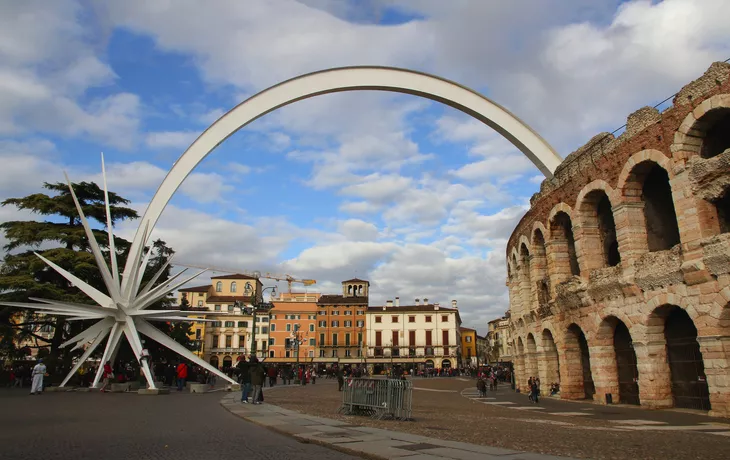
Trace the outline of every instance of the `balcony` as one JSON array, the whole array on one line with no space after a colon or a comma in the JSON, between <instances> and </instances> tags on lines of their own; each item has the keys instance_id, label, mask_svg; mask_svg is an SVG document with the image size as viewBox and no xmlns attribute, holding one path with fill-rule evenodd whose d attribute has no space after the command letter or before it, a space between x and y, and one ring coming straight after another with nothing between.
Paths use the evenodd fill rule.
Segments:
<instances>
[{"instance_id":1,"label":"balcony","mask_svg":"<svg viewBox=\"0 0 730 460\"><path fill-rule=\"evenodd\" d=\"M238 347L212 347L211 346L210 351L214 353L241 353L245 354L246 352L246 348Z\"/></svg>"}]
</instances>

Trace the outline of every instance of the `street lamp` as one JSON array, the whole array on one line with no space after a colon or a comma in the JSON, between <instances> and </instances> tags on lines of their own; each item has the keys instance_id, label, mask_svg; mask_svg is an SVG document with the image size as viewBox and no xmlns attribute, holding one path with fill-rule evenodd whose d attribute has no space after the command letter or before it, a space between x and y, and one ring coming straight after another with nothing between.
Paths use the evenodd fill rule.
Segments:
<instances>
[{"instance_id":1,"label":"street lamp","mask_svg":"<svg viewBox=\"0 0 730 460\"><path fill-rule=\"evenodd\" d=\"M296 361L296 366L295 383L297 383L298 375L300 364L300 345L304 343L305 338L308 336L308 331L303 338L301 335L300 328L300 324L296 323L290 337L293 341L295 351ZM301 378L299 383L303 385L305 384L305 378Z\"/></svg>"},{"instance_id":2,"label":"street lamp","mask_svg":"<svg viewBox=\"0 0 730 460\"><path fill-rule=\"evenodd\" d=\"M256 356L257 350L256 334L257 326L256 322L257 310L262 307L266 309L267 316L272 307L271 303L259 302L256 290L249 281L245 285L245 292L251 292L251 301L253 321L253 325L251 339L252 342L250 352L251 356ZM263 289L261 292L261 298L263 301L263 296L266 291L270 289L272 299L276 294L276 286L271 286ZM255 271L255 275L259 273Z\"/></svg>"}]
</instances>

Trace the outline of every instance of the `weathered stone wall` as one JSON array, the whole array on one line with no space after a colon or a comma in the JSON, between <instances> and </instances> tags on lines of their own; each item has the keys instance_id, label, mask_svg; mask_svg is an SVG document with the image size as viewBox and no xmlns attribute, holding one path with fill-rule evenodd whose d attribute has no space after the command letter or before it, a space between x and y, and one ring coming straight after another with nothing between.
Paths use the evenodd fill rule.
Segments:
<instances>
[{"instance_id":1,"label":"weathered stone wall","mask_svg":"<svg viewBox=\"0 0 730 460\"><path fill-rule=\"evenodd\" d=\"M511 235L507 249L511 323L518 386L524 386L531 374L560 379L562 398L582 398L596 390L594 398L605 402L605 393L628 398L627 382L619 382L618 354L627 352L616 348L613 339L617 325L624 324L630 333L630 353L634 354L638 402L649 407L672 407L681 399L673 390L665 327L681 308L696 327L696 343L709 393L705 403L713 415L730 416L730 234L723 209L716 206L730 190L730 149L708 158L702 144L718 123L727 123L730 112L730 63L714 63L703 76L685 86L675 97L672 106L661 113L647 106L629 115L625 131L618 138L603 132L567 157L531 200L531 207ZM610 200L620 261L617 266L608 266L607 222L594 208L606 197ZM571 251L560 222L569 216L575 241L574 255ZM578 332L585 334L589 353L579 348ZM724 144L724 137L714 137L715 144Z\"/></svg>"}]
</instances>

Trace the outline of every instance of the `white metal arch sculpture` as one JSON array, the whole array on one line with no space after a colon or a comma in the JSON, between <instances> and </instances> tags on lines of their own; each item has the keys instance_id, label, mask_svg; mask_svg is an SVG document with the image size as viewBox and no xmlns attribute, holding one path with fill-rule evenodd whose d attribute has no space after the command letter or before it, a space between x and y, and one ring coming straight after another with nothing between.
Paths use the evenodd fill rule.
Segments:
<instances>
[{"instance_id":1,"label":"white metal arch sculpture","mask_svg":"<svg viewBox=\"0 0 730 460\"><path fill-rule=\"evenodd\" d=\"M228 137L251 122L272 111L297 101L328 93L363 90L376 90L405 93L420 96L449 105L479 120L497 131L526 155L548 178L563 160L542 137L509 111L475 91L445 79L424 73L399 68L372 66L357 66L330 69L302 75L273 86L256 94L229 111L216 121L197 138L175 163L156 192L142 219L132 244L132 255L143 244L172 196L185 179L202 160ZM124 271L124 280L129 279L137 262L130 257ZM128 293L127 287L123 281L123 291Z\"/></svg>"},{"instance_id":2,"label":"white metal arch sculpture","mask_svg":"<svg viewBox=\"0 0 730 460\"><path fill-rule=\"evenodd\" d=\"M75 349L87 345L86 350L61 385L65 385L80 366L109 335L101 362L114 359L122 334L126 336L140 364L150 388L155 388L153 376L144 357L139 334L145 335L231 383L232 379L193 354L151 325L149 321L187 320L189 315L199 316L205 313L146 309L198 275L176 282L182 272L153 287L162 272L158 272L146 286L141 286L142 277L147 266L151 251L144 253L144 247L158 219L177 189L198 164L223 141L238 130L265 114L296 101L328 93L359 90L376 90L398 92L421 96L446 104L472 116L496 130L526 155L549 178L562 160L546 141L511 113L482 95L461 85L428 74L388 67L346 67L311 73L280 83L253 96L224 115L199 136L173 166L153 197L140 223L131 246L122 278L119 278L108 200L106 204L110 252L110 267L106 262L69 183L85 231L108 292L104 294L65 270L40 256L42 260L90 297L97 305L86 305L40 299L31 299L41 303L1 303L10 306L37 309L46 314L63 316L71 320L99 319L96 323L62 345L76 344ZM101 365L94 381L94 387L99 382L102 372ZM104 185L106 197L106 177L104 173Z\"/></svg>"}]
</instances>

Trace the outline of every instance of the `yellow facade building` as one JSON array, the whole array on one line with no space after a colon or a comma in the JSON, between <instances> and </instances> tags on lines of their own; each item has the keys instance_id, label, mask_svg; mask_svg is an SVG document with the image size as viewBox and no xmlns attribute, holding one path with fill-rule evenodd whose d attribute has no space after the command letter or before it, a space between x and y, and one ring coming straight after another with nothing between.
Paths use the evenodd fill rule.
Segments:
<instances>
[{"instance_id":1,"label":"yellow facade building","mask_svg":"<svg viewBox=\"0 0 730 460\"><path fill-rule=\"evenodd\" d=\"M461 354L462 366L471 366L475 367L479 365L479 360L477 350L477 332L473 329L464 327L460 327L461 339Z\"/></svg>"}]
</instances>

